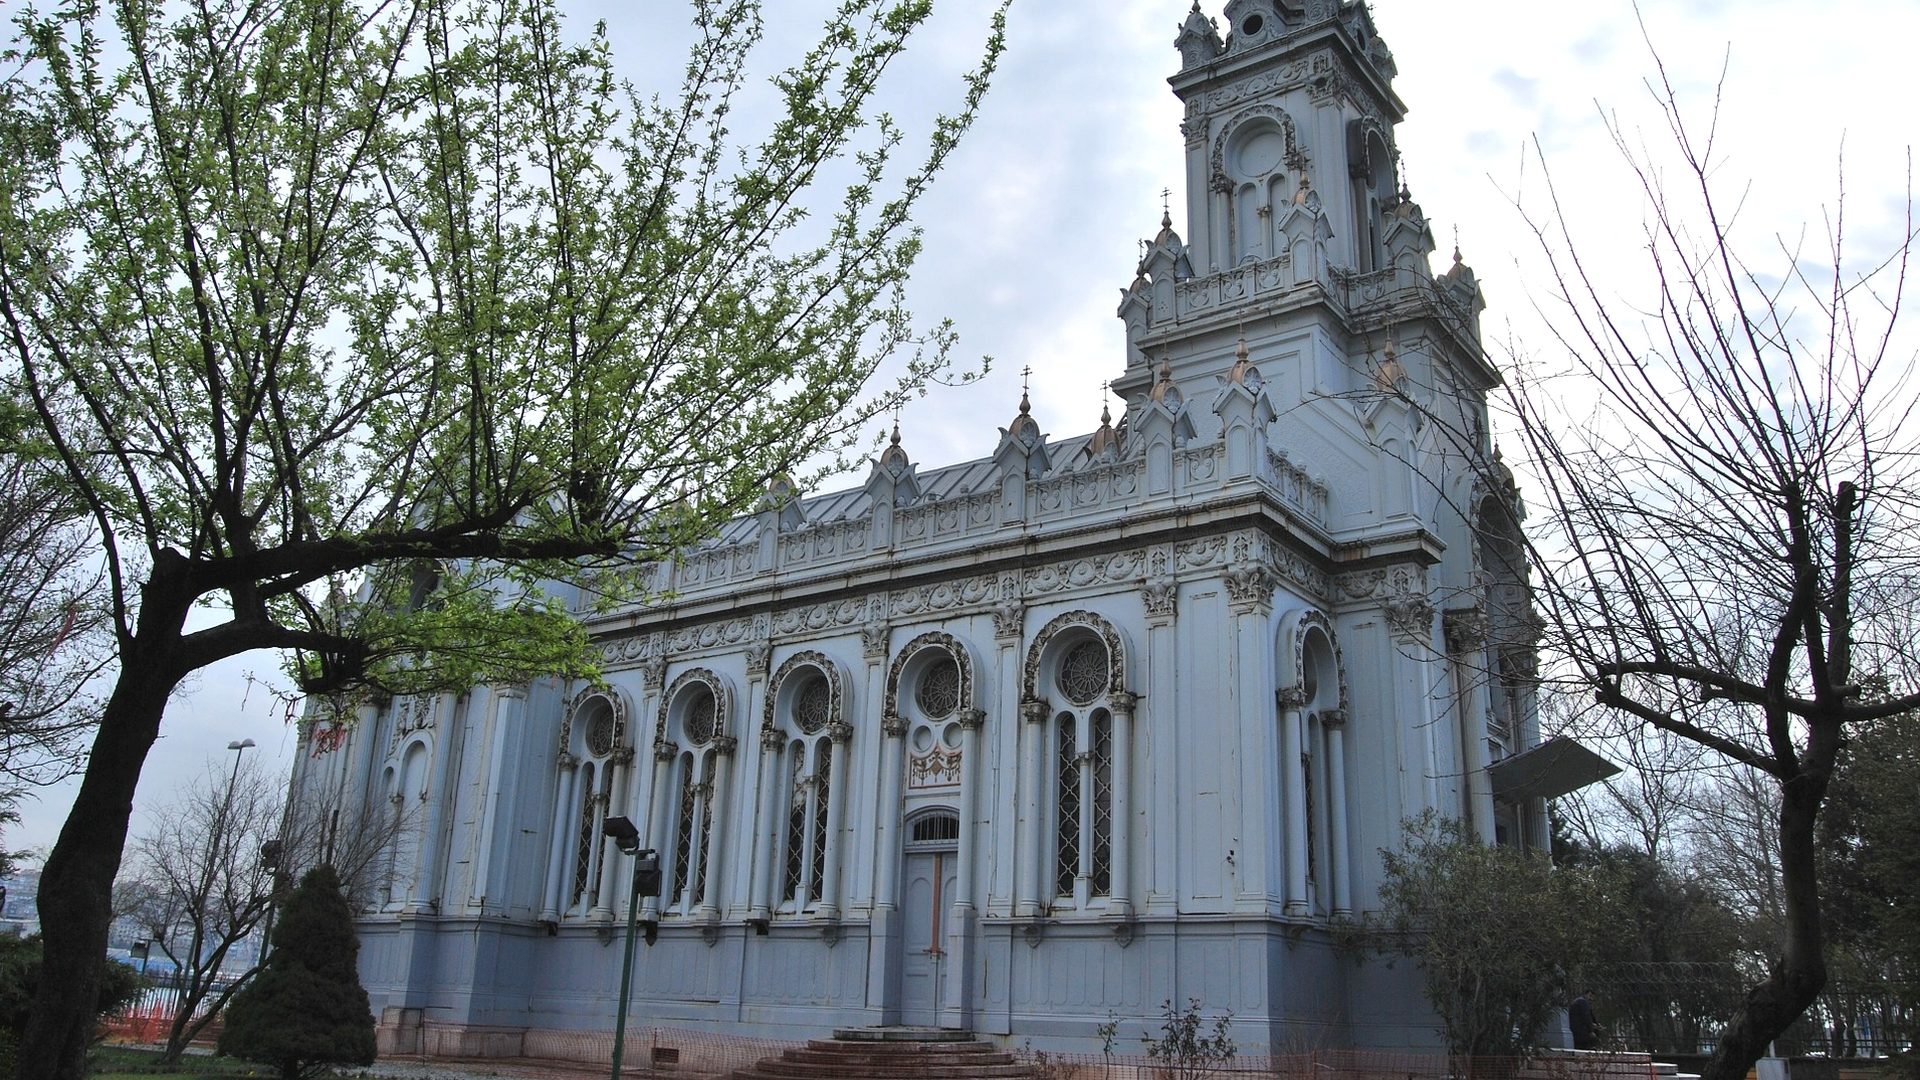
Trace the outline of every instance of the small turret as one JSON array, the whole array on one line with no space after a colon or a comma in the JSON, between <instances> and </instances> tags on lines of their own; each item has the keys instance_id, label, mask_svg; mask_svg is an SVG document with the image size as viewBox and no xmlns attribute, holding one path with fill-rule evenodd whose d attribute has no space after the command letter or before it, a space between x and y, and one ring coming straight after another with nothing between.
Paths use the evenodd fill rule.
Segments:
<instances>
[{"instance_id":1,"label":"small turret","mask_svg":"<svg viewBox=\"0 0 1920 1080\"><path fill-rule=\"evenodd\" d=\"M1225 49L1216 24L1202 13L1198 0L1194 0L1193 7L1183 23L1174 44L1181 54L1183 69L1201 66L1214 60Z\"/></svg>"}]
</instances>

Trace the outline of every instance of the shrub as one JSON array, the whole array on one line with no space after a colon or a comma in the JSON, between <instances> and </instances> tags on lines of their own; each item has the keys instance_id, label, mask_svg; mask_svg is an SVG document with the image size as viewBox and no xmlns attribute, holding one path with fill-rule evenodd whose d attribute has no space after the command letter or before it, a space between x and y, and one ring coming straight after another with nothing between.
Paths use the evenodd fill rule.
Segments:
<instances>
[{"instance_id":1,"label":"shrub","mask_svg":"<svg viewBox=\"0 0 1920 1080\"><path fill-rule=\"evenodd\" d=\"M285 1080L295 1080L318 1067L331 1064L371 1064L375 1056L374 1024L366 993L357 976L357 946L349 910L333 867L322 865L308 872L285 905L264 972L233 998L219 1042L219 1052L275 1066Z\"/></svg>"}]
</instances>

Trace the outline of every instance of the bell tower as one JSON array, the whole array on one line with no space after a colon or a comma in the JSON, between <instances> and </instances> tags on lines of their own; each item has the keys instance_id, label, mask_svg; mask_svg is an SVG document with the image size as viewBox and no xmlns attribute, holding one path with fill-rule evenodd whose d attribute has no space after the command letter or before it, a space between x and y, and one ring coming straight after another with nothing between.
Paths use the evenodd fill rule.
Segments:
<instances>
[{"instance_id":1,"label":"bell tower","mask_svg":"<svg viewBox=\"0 0 1920 1080\"><path fill-rule=\"evenodd\" d=\"M1340 0L1233 0L1226 7L1224 40L1215 22L1202 14L1196 1L1176 40L1183 69L1169 81L1186 106L1182 128L1186 144L1188 256L1199 274L1217 273L1280 256L1289 239L1280 228L1285 207L1318 199L1332 227L1329 258L1334 266L1363 274L1385 266L1385 214L1396 203L1397 177L1392 132L1406 110L1391 88L1395 65L1364 4Z\"/></svg>"},{"instance_id":2,"label":"bell tower","mask_svg":"<svg viewBox=\"0 0 1920 1080\"><path fill-rule=\"evenodd\" d=\"M1196 0L1173 40L1182 64L1169 83L1182 102L1186 204L1184 239L1168 213L1144 253L1117 312L1127 327L1127 368L1112 385L1132 404L1150 390L1163 359L1190 393L1210 391L1233 363L1234 341L1244 335L1264 363L1270 346L1294 351L1308 367L1294 381L1304 395L1334 396L1355 386L1339 336L1350 333L1360 291L1380 292L1379 275L1431 284L1431 237L1399 180L1393 134L1406 109L1393 90L1394 60L1361 0L1228 0L1219 20L1204 14ZM1310 324L1324 325L1327 335L1306 346L1280 345L1282 338Z\"/></svg>"}]
</instances>

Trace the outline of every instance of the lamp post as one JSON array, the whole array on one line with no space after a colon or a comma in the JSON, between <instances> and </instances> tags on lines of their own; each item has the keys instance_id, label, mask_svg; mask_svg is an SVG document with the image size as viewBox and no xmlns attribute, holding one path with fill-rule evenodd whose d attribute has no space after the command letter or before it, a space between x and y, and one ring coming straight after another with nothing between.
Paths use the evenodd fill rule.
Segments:
<instances>
[{"instance_id":1,"label":"lamp post","mask_svg":"<svg viewBox=\"0 0 1920 1080\"><path fill-rule=\"evenodd\" d=\"M249 738L242 740L230 741L226 749L235 753L235 759L218 824L220 828L215 837L215 852L217 856L220 837L226 827L227 819L230 815L240 765L245 750L257 746L254 740Z\"/></svg>"},{"instance_id":2,"label":"lamp post","mask_svg":"<svg viewBox=\"0 0 1920 1080\"><path fill-rule=\"evenodd\" d=\"M611 1080L620 1080L624 1045L624 1032L630 997L635 948L634 941L637 914L641 895L658 896L661 888L661 872L657 852L653 849L640 849L640 833L633 823L625 816L612 816L603 820L603 833L612 839L622 853L635 858L626 921L623 969L617 1007L616 1028L612 1056Z\"/></svg>"}]
</instances>

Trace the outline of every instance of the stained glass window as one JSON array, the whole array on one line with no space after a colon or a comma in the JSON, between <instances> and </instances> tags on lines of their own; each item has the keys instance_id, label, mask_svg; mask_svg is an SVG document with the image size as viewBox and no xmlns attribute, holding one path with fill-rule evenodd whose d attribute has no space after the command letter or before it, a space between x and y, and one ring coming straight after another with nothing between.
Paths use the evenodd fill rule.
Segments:
<instances>
[{"instance_id":1,"label":"stained glass window","mask_svg":"<svg viewBox=\"0 0 1920 1080\"><path fill-rule=\"evenodd\" d=\"M1057 893L1071 896L1079 872L1080 850L1080 817L1081 795L1075 745L1076 718L1071 713L1062 713L1056 720L1058 734L1057 781L1057 850L1056 881Z\"/></svg>"},{"instance_id":2,"label":"stained glass window","mask_svg":"<svg viewBox=\"0 0 1920 1080\"><path fill-rule=\"evenodd\" d=\"M717 758L710 753L704 760L704 772L695 803L699 812L698 849L692 877L693 890L691 900L692 904L697 905L704 903L710 872L708 857L712 827L713 808L712 801Z\"/></svg>"},{"instance_id":3,"label":"stained glass window","mask_svg":"<svg viewBox=\"0 0 1920 1080\"><path fill-rule=\"evenodd\" d=\"M1090 848L1090 890L1093 895L1108 896L1111 890L1112 802L1113 761L1112 719L1103 709L1092 716L1093 753L1091 765L1091 779L1093 788L1092 829Z\"/></svg>"},{"instance_id":4,"label":"stained glass window","mask_svg":"<svg viewBox=\"0 0 1920 1080\"><path fill-rule=\"evenodd\" d=\"M689 895L688 887L692 877L695 828L696 784L690 755L682 755L680 761L681 785L675 846L674 871L670 900L682 899Z\"/></svg>"},{"instance_id":5,"label":"stained glass window","mask_svg":"<svg viewBox=\"0 0 1920 1080\"><path fill-rule=\"evenodd\" d=\"M805 733L812 734L820 732L831 719L831 691L826 679L817 673L806 675L794 698L794 719L797 726Z\"/></svg>"},{"instance_id":6,"label":"stained glass window","mask_svg":"<svg viewBox=\"0 0 1920 1080\"><path fill-rule=\"evenodd\" d=\"M688 742L694 746L704 746L712 740L717 730L716 704L712 692L706 686L696 686L688 692L684 716L684 729Z\"/></svg>"},{"instance_id":7,"label":"stained glass window","mask_svg":"<svg viewBox=\"0 0 1920 1080\"><path fill-rule=\"evenodd\" d=\"M804 746L794 742L789 749L792 760L785 852L785 864L782 896L784 901L794 901L798 898L805 862L805 850L807 835L808 786L805 781L804 768Z\"/></svg>"},{"instance_id":8,"label":"stained glass window","mask_svg":"<svg viewBox=\"0 0 1920 1080\"><path fill-rule=\"evenodd\" d=\"M916 690L915 701L928 718L937 719L951 715L959 706L959 668L951 657L942 656L923 671Z\"/></svg>"},{"instance_id":9,"label":"stained glass window","mask_svg":"<svg viewBox=\"0 0 1920 1080\"><path fill-rule=\"evenodd\" d=\"M1076 644L1068 651L1061 664L1058 681L1062 692L1071 703L1083 706L1091 704L1108 689L1108 662L1107 651L1103 643L1089 639Z\"/></svg>"},{"instance_id":10,"label":"stained glass window","mask_svg":"<svg viewBox=\"0 0 1920 1080\"><path fill-rule=\"evenodd\" d=\"M601 706L588 721L585 734L586 747L591 756L605 758L612 750L614 738L614 726L613 717Z\"/></svg>"},{"instance_id":11,"label":"stained glass window","mask_svg":"<svg viewBox=\"0 0 1920 1080\"><path fill-rule=\"evenodd\" d=\"M596 832L595 827L594 771L591 765L580 767L579 780L581 787L580 807L569 906L580 901L587 889Z\"/></svg>"},{"instance_id":12,"label":"stained glass window","mask_svg":"<svg viewBox=\"0 0 1920 1080\"><path fill-rule=\"evenodd\" d=\"M809 874L809 898L816 902L823 898L826 851L829 839L827 829L827 807L831 781L830 770L830 758L826 741L822 740L815 748L817 758L814 797L811 863Z\"/></svg>"}]
</instances>

